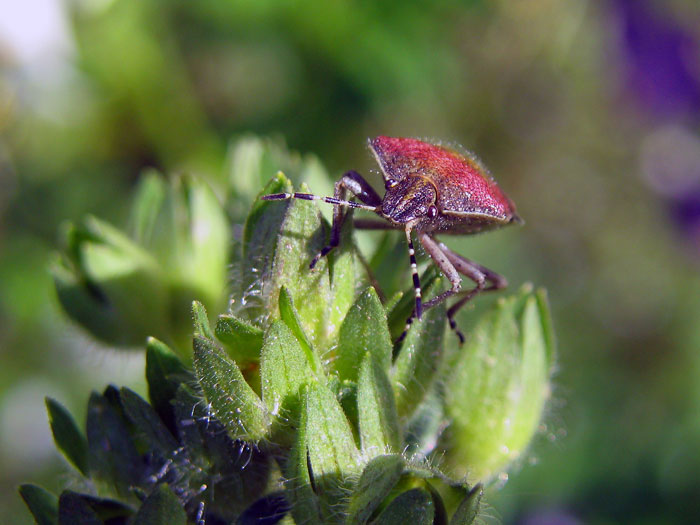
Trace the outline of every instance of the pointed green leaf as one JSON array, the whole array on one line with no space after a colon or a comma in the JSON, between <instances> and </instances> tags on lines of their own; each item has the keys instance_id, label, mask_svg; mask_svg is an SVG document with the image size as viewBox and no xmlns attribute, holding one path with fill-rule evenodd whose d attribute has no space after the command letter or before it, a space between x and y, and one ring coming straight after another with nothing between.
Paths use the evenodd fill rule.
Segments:
<instances>
[{"instance_id":1,"label":"pointed green leaf","mask_svg":"<svg viewBox=\"0 0 700 525\"><path fill-rule=\"evenodd\" d=\"M315 202L293 199L288 201L255 201L244 230L241 290L246 306L241 310L251 319L270 314L277 315L279 290L284 285L293 298L302 328L314 347L324 349L330 346L334 327L328 322L330 313L331 297L327 257L320 259L313 271L308 266L314 256L325 245L328 228L321 220L318 208ZM264 193L291 192L291 184L281 173L265 187ZM309 191L302 184L301 191Z\"/></svg>"},{"instance_id":2,"label":"pointed green leaf","mask_svg":"<svg viewBox=\"0 0 700 525\"><path fill-rule=\"evenodd\" d=\"M332 365L341 379L356 381L359 373L359 366L365 354L369 353L381 368L388 371L391 363L392 346L387 325L386 315L374 288L368 286L358 297L346 316L340 329L336 358Z\"/></svg>"},{"instance_id":3,"label":"pointed green leaf","mask_svg":"<svg viewBox=\"0 0 700 525\"><path fill-rule=\"evenodd\" d=\"M340 496L347 488L342 488L349 478L360 473L363 466L361 457L356 447L351 428L341 407L333 394L327 387L317 383L312 383L307 388L305 409L306 413L306 437L310 466L317 493L321 495L324 506L333 506Z\"/></svg>"},{"instance_id":4,"label":"pointed green leaf","mask_svg":"<svg viewBox=\"0 0 700 525\"><path fill-rule=\"evenodd\" d=\"M373 525L395 525L400 524L423 525L433 525L435 511L433 499L428 491L423 489L415 488L402 493L395 498L373 523Z\"/></svg>"},{"instance_id":5,"label":"pointed green leaf","mask_svg":"<svg viewBox=\"0 0 700 525\"><path fill-rule=\"evenodd\" d=\"M280 317L296 337L305 353L307 358L307 361L312 370L317 374L323 371L320 359L314 350L305 333L300 321L292 299L286 287L282 286L280 290L279 301Z\"/></svg>"},{"instance_id":6,"label":"pointed green leaf","mask_svg":"<svg viewBox=\"0 0 700 525\"><path fill-rule=\"evenodd\" d=\"M479 512L481 499L483 495L483 486L480 484L476 484L468 493L461 502L450 520L449 525L469 525L473 523Z\"/></svg>"},{"instance_id":7,"label":"pointed green leaf","mask_svg":"<svg viewBox=\"0 0 700 525\"><path fill-rule=\"evenodd\" d=\"M147 342L146 351L146 377L148 385L148 393L151 404L171 432L176 431L172 402L180 384L190 382L193 378L192 374L182 363L174 352L164 343L154 338L150 337Z\"/></svg>"},{"instance_id":8,"label":"pointed green leaf","mask_svg":"<svg viewBox=\"0 0 700 525\"><path fill-rule=\"evenodd\" d=\"M29 509L37 524L38 525L57 525L58 521L58 497L39 486L31 484L22 484L19 488L20 495Z\"/></svg>"},{"instance_id":9,"label":"pointed green leaf","mask_svg":"<svg viewBox=\"0 0 700 525\"><path fill-rule=\"evenodd\" d=\"M400 417L405 418L410 417L430 390L441 360L446 316L444 303L426 311L420 321L414 320L401 346L393 367L391 377L395 392L397 409Z\"/></svg>"},{"instance_id":10,"label":"pointed green leaf","mask_svg":"<svg viewBox=\"0 0 700 525\"><path fill-rule=\"evenodd\" d=\"M368 452L372 455L385 452L399 452L401 447L401 434L392 386L386 373L368 353L362 363L357 388L357 402L360 437L363 451Z\"/></svg>"},{"instance_id":11,"label":"pointed green leaf","mask_svg":"<svg viewBox=\"0 0 700 525\"><path fill-rule=\"evenodd\" d=\"M195 329L195 334L214 341L214 335L211 329L206 310L203 304L198 301L193 301L192 306L192 310Z\"/></svg>"},{"instance_id":12,"label":"pointed green leaf","mask_svg":"<svg viewBox=\"0 0 700 525\"><path fill-rule=\"evenodd\" d=\"M230 356L238 362L253 362L259 360L263 339L263 330L258 327L231 314L225 314L218 317L215 329L216 336L222 343Z\"/></svg>"},{"instance_id":13,"label":"pointed green leaf","mask_svg":"<svg viewBox=\"0 0 700 525\"><path fill-rule=\"evenodd\" d=\"M261 357L261 372L262 394L263 400L270 414L288 419L291 426L296 426L299 419L302 386L313 380L314 374L309 363L307 354L302 348L298 340L283 321L274 321L266 332Z\"/></svg>"},{"instance_id":14,"label":"pointed green leaf","mask_svg":"<svg viewBox=\"0 0 700 525\"><path fill-rule=\"evenodd\" d=\"M238 366L220 349L215 346L213 342L197 334L194 339L194 362L196 373L206 399L210 403L213 414L225 426L232 438L253 441L258 441L265 436L268 425L266 413L261 400L245 380Z\"/></svg>"},{"instance_id":15,"label":"pointed green leaf","mask_svg":"<svg viewBox=\"0 0 700 525\"><path fill-rule=\"evenodd\" d=\"M364 524L390 493L399 480L403 472L405 463L401 455L382 455L374 458L367 464L352 495L348 506L346 524Z\"/></svg>"},{"instance_id":16,"label":"pointed green leaf","mask_svg":"<svg viewBox=\"0 0 700 525\"><path fill-rule=\"evenodd\" d=\"M149 451L158 452L162 458L169 458L178 447L178 443L172 434L160 419L156 411L144 400L134 392L127 388L123 387L120 391L121 398L125 413L134 426L134 432L142 436L145 440Z\"/></svg>"},{"instance_id":17,"label":"pointed green leaf","mask_svg":"<svg viewBox=\"0 0 700 525\"><path fill-rule=\"evenodd\" d=\"M134 525L185 525L187 522L187 516L178 498L166 484L161 483L155 487L151 493L144 501L131 522Z\"/></svg>"},{"instance_id":18,"label":"pointed green leaf","mask_svg":"<svg viewBox=\"0 0 700 525\"><path fill-rule=\"evenodd\" d=\"M300 323L312 346L319 348L325 348L329 346L333 328L329 322L332 296L331 298L328 261L326 257L320 259L313 270L308 267L312 259L325 245L328 226L321 221L316 203L302 200L292 200L289 205L278 235L272 269L272 279L265 282L270 288L263 293L273 300L278 297L281 287L285 287L293 299ZM309 191L303 184L300 191ZM268 307L274 311L275 305L271 303Z\"/></svg>"},{"instance_id":19,"label":"pointed green leaf","mask_svg":"<svg viewBox=\"0 0 700 525\"><path fill-rule=\"evenodd\" d=\"M83 433L78 429L77 425L69 412L59 403L48 396L45 400L49 417L49 421L55 442L57 447L71 464L85 476L89 476L88 471L88 451L87 440Z\"/></svg>"},{"instance_id":20,"label":"pointed green leaf","mask_svg":"<svg viewBox=\"0 0 700 525\"><path fill-rule=\"evenodd\" d=\"M278 173L273 179L268 182L253 203L244 227L242 244L241 277L239 281L238 295L245 307L240 313L247 316L249 320L253 320L267 313L268 296L263 288L264 284L272 277L272 265L275 257L280 235L290 202L286 201L261 201L260 196L267 194L292 192L291 183L282 173Z\"/></svg>"}]
</instances>

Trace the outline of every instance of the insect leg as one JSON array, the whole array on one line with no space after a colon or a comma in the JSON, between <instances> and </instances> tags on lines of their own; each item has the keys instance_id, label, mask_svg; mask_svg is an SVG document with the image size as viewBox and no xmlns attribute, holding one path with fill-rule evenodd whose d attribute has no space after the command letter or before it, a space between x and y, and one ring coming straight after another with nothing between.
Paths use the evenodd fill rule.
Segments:
<instances>
[{"instance_id":1,"label":"insect leg","mask_svg":"<svg viewBox=\"0 0 700 525\"><path fill-rule=\"evenodd\" d=\"M473 289L466 291L460 299L448 309L447 315L450 326L455 331L461 342L464 342L464 336L457 328L454 319L457 312L470 300L479 292L497 290L507 287L507 282L505 278L489 269L452 251L443 243L439 243L439 247L458 271L476 283L476 285ZM490 286L485 286L488 281Z\"/></svg>"},{"instance_id":2,"label":"insect leg","mask_svg":"<svg viewBox=\"0 0 700 525\"><path fill-rule=\"evenodd\" d=\"M426 251L433 260L443 274L447 277L451 284L451 289L445 291L432 299L425 304L426 309L437 305L441 303L449 297L457 293L461 290L461 284L462 280L457 270L444 250L444 245L438 243L426 233L420 233L419 238Z\"/></svg>"},{"instance_id":3,"label":"insect leg","mask_svg":"<svg viewBox=\"0 0 700 525\"><path fill-rule=\"evenodd\" d=\"M377 193L361 175L354 171L348 171L336 182L334 192L334 199L339 201L345 199L347 191L351 193L367 206L362 209L368 209L375 212L381 204L381 199ZM327 255L333 248L337 247L340 241L340 235L347 213L340 205L336 205L334 209L331 232L329 242L312 260L309 267L314 268L319 259Z\"/></svg>"},{"instance_id":4,"label":"insect leg","mask_svg":"<svg viewBox=\"0 0 700 525\"><path fill-rule=\"evenodd\" d=\"M358 173L354 171L348 171L336 182L333 197L326 197L305 193L280 193L261 196L261 200L287 200L293 198L307 200L319 200L334 205L333 221L329 243L314 257L308 266L313 269L320 258L326 255L339 244L341 230L346 216L345 207L378 212L382 201L380 197L367 181ZM345 199L347 191L351 192L353 196L358 198L361 202L350 201Z\"/></svg>"},{"instance_id":5,"label":"insect leg","mask_svg":"<svg viewBox=\"0 0 700 525\"><path fill-rule=\"evenodd\" d=\"M416 316L419 320L421 319L423 310L421 292L420 279L418 273L414 247L411 237L411 230L407 228L405 231L408 247L414 289L415 299L415 309L412 317Z\"/></svg>"}]
</instances>

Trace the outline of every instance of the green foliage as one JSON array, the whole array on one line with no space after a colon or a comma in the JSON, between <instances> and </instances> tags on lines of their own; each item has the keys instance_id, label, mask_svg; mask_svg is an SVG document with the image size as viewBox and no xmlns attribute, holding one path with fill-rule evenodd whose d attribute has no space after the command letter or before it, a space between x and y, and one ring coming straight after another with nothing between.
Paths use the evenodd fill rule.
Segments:
<instances>
[{"instance_id":1,"label":"green foliage","mask_svg":"<svg viewBox=\"0 0 700 525\"><path fill-rule=\"evenodd\" d=\"M445 326L445 305L428 310L399 343L394 343L412 309L413 293L404 293L384 305L362 270L349 221L343 230L343 245L311 270L308 263L326 242L328 226L313 201L254 201L231 261L236 278L228 312L216 307L225 301L210 295L208 303L192 302L191 355L162 341L182 340L182 336L147 339L146 352L147 401L129 389L112 387L90 396L85 435L60 403L46 401L56 445L96 494L65 491L56 497L35 486L25 484L19 491L40 523L73 522L192 523L201 516L214 522L252 523L260 520L326 524L470 524L478 517L482 486L447 477L433 464L444 455L451 472L469 472L486 481L522 454L535 431L543 410L554 351L544 295L524 288L518 295L501 301L478 322L463 348ZM132 240L108 227L110 243L103 265L114 264L116 251L124 268L139 268L141 278L108 287L100 278L108 273L90 269L91 284L113 297L121 296L120 308L133 303L136 283L151 292L144 268L166 284L173 272L162 268L152 233L167 192L160 179L146 179L133 215L135 234ZM185 234L192 287L203 292L217 279L195 274L207 270L201 244ZM292 182L279 172L262 192L292 191ZM441 281L433 268L423 274L426 294L440 293ZM144 330L116 312L128 339L133 340ZM88 237L72 246L91 250L96 241ZM435 447L446 423L451 423L439 447ZM205 212L193 204L193 215ZM219 217L223 209L206 211ZM201 186L190 180L190 191Z\"/></svg>"}]
</instances>

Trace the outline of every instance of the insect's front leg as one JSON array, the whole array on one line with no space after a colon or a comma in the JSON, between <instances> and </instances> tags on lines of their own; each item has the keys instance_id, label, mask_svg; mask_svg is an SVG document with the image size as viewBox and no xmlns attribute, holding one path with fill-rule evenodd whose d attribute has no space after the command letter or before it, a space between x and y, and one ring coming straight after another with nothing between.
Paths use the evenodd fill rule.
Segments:
<instances>
[{"instance_id":1,"label":"insect's front leg","mask_svg":"<svg viewBox=\"0 0 700 525\"><path fill-rule=\"evenodd\" d=\"M365 205L377 208L381 205L382 199L371 186L358 172L352 170L347 172L336 182L334 192L334 199L338 201L345 202L346 195L348 191ZM320 258L326 256L333 248L337 247L340 241L340 234L347 215L347 212L342 205L336 205L334 209L331 231L329 242L312 260L309 266L312 270Z\"/></svg>"}]
</instances>

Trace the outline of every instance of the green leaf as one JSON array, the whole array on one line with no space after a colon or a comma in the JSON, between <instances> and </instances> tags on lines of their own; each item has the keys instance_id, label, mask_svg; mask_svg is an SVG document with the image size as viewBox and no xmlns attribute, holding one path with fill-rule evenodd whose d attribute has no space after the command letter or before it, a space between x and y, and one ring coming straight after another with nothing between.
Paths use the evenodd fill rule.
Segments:
<instances>
[{"instance_id":1,"label":"green leaf","mask_svg":"<svg viewBox=\"0 0 700 525\"><path fill-rule=\"evenodd\" d=\"M394 388L398 413L401 418L407 418L411 416L429 391L441 361L446 318L445 307L444 303L424 312L422 319L414 321L402 343L393 367L391 377Z\"/></svg>"},{"instance_id":2,"label":"green leaf","mask_svg":"<svg viewBox=\"0 0 700 525\"><path fill-rule=\"evenodd\" d=\"M539 289L535 291L535 296L537 303L539 321L541 324L542 335L545 346L546 360L550 367L556 360L556 343L554 335L553 324L546 291L545 289Z\"/></svg>"},{"instance_id":3,"label":"green leaf","mask_svg":"<svg viewBox=\"0 0 700 525\"><path fill-rule=\"evenodd\" d=\"M77 425L68 410L55 400L51 398L47 397L45 401L49 417L49 422L57 448L61 451L68 461L85 476L89 476L88 471L88 449L87 440L83 433L78 429Z\"/></svg>"},{"instance_id":4,"label":"green leaf","mask_svg":"<svg viewBox=\"0 0 700 525\"><path fill-rule=\"evenodd\" d=\"M58 522L58 497L39 486L32 484L22 484L19 488L20 495L29 509L38 525L56 525Z\"/></svg>"},{"instance_id":5,"label":"green leaf","mask_svg":"<svg viewBox=\"0 0 700 525\"><path fill-rule=\"evenodd\" d=\"M388 371L391 364L392 347L387 322L386 315L374 288L368 286L358 297L345 318L340 329L336 358L333 365L341 380L357 381L359 370L358 365L362 360L365 353L369 353L379 366L384 370Z\"/></svg>"},{"instance_id":6,"label":"green leaf","mask_svg":"<svg viewBox=\"0 0 700 525\"><path fill-rule=\"evenodd\" d=\"M238 295L245 306L241 313L247 315L251 321L268 313L267 290L263 290L264 283L269 281L278 244L278 240L289 205L289 201L266 201L256 198L253 202L244 227L242 244L243 250L240 266L241 270L241 277L239 281ZM282 173L278 173L263 189L258 197L267 194L292 192L291 183Z\"/></svg>"},{"instance_id":7,"label":"green leaf","mask_svg":"<svg viewBox=\"0 0 700 525\"><path fill-rule=\"evenodd\" d=\"M325 386L318 383L312 383L307 387L305 408L307 416L306 423L306 437L312 471L315 479L325 477L341 479L352 473L358 473L362 466L360 455L356 447L350 425L340 405L331 391Z\"/></svg>"},{"instance_id":8,"label":"green leaf","mask_svg":"<svg viewBox=\"0 0 700 525\"><path fill-rule=\"evenodd\" d=\"M362 473L348 505L346 523L347 525L356 524L364 524L390 493L399 480L403 472L405 463L401 455L381 455L373 458L366 466Z\"/></svg>"},{"instance_id":9,"label":"green leaf","mask_svg":"<svg viewBox=\"0 0 700 525\"><path fill-rule=\"evenodd\" d=\"M126 416L130 419L134 426L134 432L140 434L145 439L149 451L158 452L161 458L170 458L178 447L178 443L172 434L160 419L156 411L144 400L134 392L127 388L123 387L120 391L120 395Z\"/></svg>"},{"instance_id":10,"label":"green leaf","mask_svg":"<svg viewBox=\"0 0 700 525\"><path fill-rule=\"evenodd\" d=\"M450 359L449 368L452 372L445 385L445 410L453 422L445 438L448 451L446 459L459 475L469 472L477 479L486 480L496 475L522 453L536 431L549 393L549 375L551 371L551 337L546 332L549 320L543 320L541 301L527 285L516 295L500 301L479 320L466 344Z\"/></svg>"},{"instance_id":11,"label":"green leaf","mask_svg":"<svg viewBox=\"0 0 700 525\"><path fill-rule=\"evenodd\" d=\"M295 442L288 457L285 467L285 491L291 507L291 513L297 523L308 523L312 525L324 525L321 509L321 503L318 496L314 491L309 470L309 460L307 438L308 414L304 409L301 414L301 419Z\"/></svg>"},{"instance_id":12,"label":"green leaf","mask_svg":"<svg viewBox=\"0 0 700 525\"><path fill-rule=\"evenodd\" d=\"M327 226L321 221L317 203L295 199L291 201L279 231L271 273L272 279L267 281L269 288L264 291L272 301L278 297L279 291L284 285L293 299L301 326L313 346L319 348L327 348L333 338L333 327L329 322L330 313L332 306L328 261L326 257L320 259L312 271L309 267L310 260L325 246ZM276 305L269 303L270 311L274 311ZM309 191L303 184L300 191Z\"/></svg>"},{"instance_id":13,"label":"green leaf","mask_svg":"<svg viewBox=\"0 0 700 525\"><path fill-rule=\"evenodd\" d=\"M215 417L224 425L231 437L251 441L258 441L266 435L268 425L267 416L261 400L245 380L238 366L219 348L210 340L197 334L194 339L194 365L198 380Z\"/></svg>"},{"instance_id":14,"label":"green leaf","mask_svg":"<svg viewBox=\"0 0 700 525\"><path fill-rule=\"evenodd\" d=\"M162 269L154 258L120 231L108 224L93 217L87 217L80 226L71 226L67 235L67 256L57 259L51 267L58 298L67 314L101 340L117 346L141 346L148 335L155 334L162 338L171 337L168 315L168 295Z\"/></svg>"},{"instance_id":15,"label":"green leaf","mask_svg":"<svg viewBox=\"0 0 700 525\"><path fill-rule=\"evenodd\" d=\"M302 387L314 379L314 374L308 359L308 355L302 348L298 340L283 321L273 321L265 336L261 358L261 371L262 397L269 413L277 417L281 416L293 427L297 426L299 419Z\"/></svg>"},{"instance_id":16,"label":"green leaf","mask_svg":"<svg viewBox=\"0 0 700 525\"><path fill-rule=\"evenodd\" d=\"M331 295L331 299L328 323L331 328L331 340L335 337L343 321L355 299L358 283L366 280L364 267L359 263L358 256L353 237L353 210L349 208L341 231L339 245L328 254L329 264Z\"/></svg>"},{"instance_id":17,"label":"green leaf","mask_svg":"<svg viewBox=\"0 0 700 525\"><path fill-rule=\"evenodd\" d=\"M450 520L449 525L469 525L473 523L479 512L481 499L483 495L483 486L478 484L469 491L460 504Z\"/></svg>"},{"instance_id":18,"label":"green leaf","mask_svg":"<svg viewBox=\"0 0 700 525\"><path fill-rule=\"evenodd\" d=\"M145 245L149 244L154 232L154 227L166 196L167 189L167 185L163 177L155 170L146 170L141 177L135 195L130 216L131 221L130 230L135 240L140 243Z\"/></svg>"},{"instance_id":19,"label":"green leaf","mask_svg":"<svg viewBox=\"0 0 700 525\"><path fill-rule=\"evenodd\" d=\"M378 517L373 523L373 525L397 525L401 524L422 525L433 525L435 511L433 499L430 493L424 489L416 488L404 492L398 495Z\"/></svg>"},{"instance_id":20,"label":"green leaf","mask_svg":"<svg viewBox=\"0 0 700 525\"><path fill-rule=\"evenodd\" d=\"M360 437L363 451L368 452L373 455L384 452L399 452L401 448L401 434L392 386L384 369L382 369L368 352L362 362L357 389L357 400Z\"/></svg>"},{"instance_id":21,"label":"green leaf","mask_svg":"<svg viewBox=\"0 0 700 525\"><path fill-rule=\"evenodd\" d=\"M405 426L404 437L405 454L409 457L413 455L427 455L435 448L435 437L440 435L445 425L445 420L443 402L443 395L439 384L434 383Z\"/></svg>"},{"instance_id":22,"label":"green leaf","mask_svg":"<svg viewBox=\"0 0 700 525\"><path fill-rule=\"evenodd\" d=\"M206 310L203 304L198 301L193 301L192 306L192 310L195 329L195 335L199 335L210 340L214 340L214 335L211 329Z\"/></svg>"},{"instance_id":23,"label":"green leaf","mask_svg":"<svg viewBox=\"0 0 700 525\"><path fill-rule=\"evenodd\" d=\"M252 320L267 315L277 316L279 291L284 285L294 301L300 323L312 346L324 350L329 348L335 338L337 327L329 322L333 301L331 291L327 256L321 259L312 271L309 267L309 263L325 244L328 227L321 219L316 203L302 200L293 199L288 201L257 201L253 206L244 230L241 290L246 306L240 310ZM264 193L292 192L290 182L281 173L265 187ZM301 191L308 190L302 184Z\"/></svg>"},{"instance_id":24,"label":"green leaf","mask_svg":"<svg viewBox=\"0 0 700 525\"><path fill-rule=\"evenodd\" d=\"M193 377L190 371L186 369L175 353L164 343L153 337L148 337L146 349L146 377L148 385L148 393L151 404L171 432L175 433L176 429L174 413L172 402L180 385L184 382L189 382Z\"/></svg>"},{"instance_id":25,"label":"green leaf","mask_svg":"<svg viewBox=\"0 0 700 525\"><path fill-rule=\"evenodd\" d=\"M249 362L254 362L259 360L263 339L263 330L258 327L231 314L225 314L218 317L215 328L216 337L221 341L230 356L235 360L242 363Z\"/></svg>"},{"instance_id":26,"label":"green leaf","mask_svg":"<svg viewBox=\"0 0 700 525\"><path fill-rule=\"evenodd\" d=\"M286 287L282 286L280 290L279 301L280 317L293 333L299 342L306 355L308 364L317 375L323 371L322 363L305 334L304 330L301 325L297 312L294 306L293 301Z\"/></svg>"},{"instance_id":27,"label":"green leaf","mask_svg":"<svg viewBox=\"0 0 700 525\"><path fill-rule=\"evenodd\" d=\"M86 429L88 446L88 456L89 470L94 477L113 484L118 494L125 495L129 493L131 487L138 484L140 480L141 459L136 449L126 423L122 417L119 407L105 395L93 393L88 403L88 409Z\"/></svg>"},{"instance_id":28,"label":"green leaf","mask_svg":"<svg viewBox=\"0 0 700 525\"><path fill-rule=\"evenodd\" d=\"M187 522L187 516L178 498L167 485L162 483L158 485L144 501L131 522L134 525L185 525Z\"/></svg>"}]
</instances>

